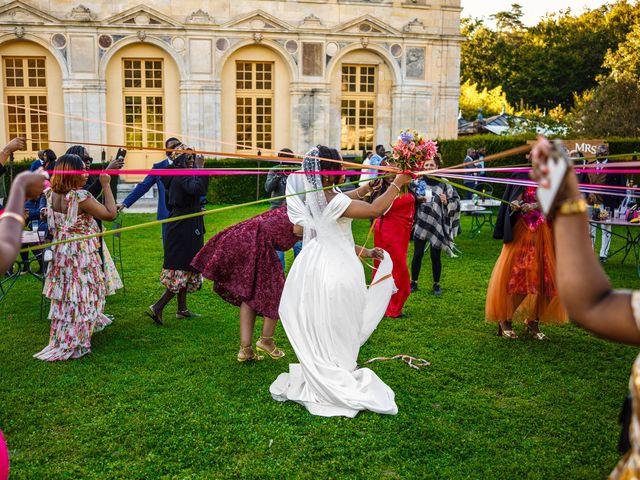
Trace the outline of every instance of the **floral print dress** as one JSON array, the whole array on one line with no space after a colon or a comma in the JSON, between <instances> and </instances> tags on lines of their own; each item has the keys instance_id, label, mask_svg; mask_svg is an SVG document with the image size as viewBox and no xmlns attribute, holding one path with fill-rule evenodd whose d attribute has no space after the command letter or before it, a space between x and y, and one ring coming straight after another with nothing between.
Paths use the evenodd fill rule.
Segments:
<instances>
[{"instance_id":1,"label":"floral print dress","mask_svg":"<svg viewBox=\"0 0 640 480\"><path fill-rule=\"evenodd\" d=\"M51 322L49 345L33 357L46 361L64 360L82 357L90 352L92 334L105 328L111 321L103 312L107 290L105 274L103 270L99 252L100 240L95 238L61 244L53 246L53 259L45 280L44 295L51 300L49 318ZM91 197L90 193L84 190L71 191L66 195L67 213L54 212L52 202L53 192L47 189L48 224L55 242L79 236L98 233L98 225L93 217L79 210L79 204Z\"/></svg>"}]
</instances>

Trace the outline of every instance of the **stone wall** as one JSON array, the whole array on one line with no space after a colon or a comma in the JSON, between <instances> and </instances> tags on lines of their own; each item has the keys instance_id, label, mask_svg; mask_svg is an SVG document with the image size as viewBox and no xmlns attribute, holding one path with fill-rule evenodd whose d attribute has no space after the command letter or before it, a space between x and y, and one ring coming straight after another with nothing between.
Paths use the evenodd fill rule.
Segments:
<instances>
[{"instance_id":1,"label":"stone wall","mask_svg":"<svg viewBox=\"0 0 640 480\"><path fill-rule=\"evenodd\" d=\"M226 152L235 151L234 79L230 61L270 59L276 63L275 149L288 146L299 152L316 143L340 143L340 65L347 61L379 64L379 87L377 98L376 143L389 144L402 127L415 127L433 137L452 138L457 135L460 46L460 0L305 0L294 1L236 0L166 0L141 3L137 1L95 1L27 0L0 3L0 56L14 55L27 45L47 56L49 70L56 73L49 82L50 136L66 140L121 144L124 140L119 59L124 55L164 59L167 80L164 92L167 103L165 130L200 148ZM7 140L5 108L0 121L0 143ZM152 163L159 155L151 154L138 158L136 166ZM85 117L112 123L85 122ZM55 117L55 113L75 116Z\"/></svg>"}]
</instances>

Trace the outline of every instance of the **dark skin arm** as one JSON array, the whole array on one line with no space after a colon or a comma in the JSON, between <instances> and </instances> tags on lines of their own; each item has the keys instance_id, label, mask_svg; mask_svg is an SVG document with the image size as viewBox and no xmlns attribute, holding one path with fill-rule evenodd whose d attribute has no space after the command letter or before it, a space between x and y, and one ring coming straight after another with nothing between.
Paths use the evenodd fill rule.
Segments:
<instances>
[{"instance_id":1,"label":"dark skin arm","mask_svg":"<svg viewBox=\"0 0 640 480\"><path fill-rule=\"evenodd\" d=\"M24 204L26 199L37 199L43 193L45 174L25 172L17 176L12 185L5 211L22 216L24 212ZM17 257L21 244L21 237L23 226L16 218L6 217L0 221L0 272L4 273L9 269ZM13 139L0 153L0 164L4 165L11 153L25 147L24 139Z\"/></svg>"},{"instance_id":2,"label":"dark skin arm","mask_svg":"<svg viewBox=\"0 0 640 480\"><path fill-rule=\"evenodd\" d=\"M357 219L371 219L380 217L388 210L399 193L399 189L391 185L384 194L380 196L372 203L359 200L352 201L343 216L348 218ZM405 185L409 184L412 178L409 174L398 174L393 181L396 186L400 188Z\"/></svg>"},{"instance_id":3,"label":"dark skin arm","mask_svg":"<svg viewBox=\"0 0 640 480\"><path fill-rule=\"evenodd\" d=\"M610 281L593 253L592 243L588 233L589 221L586 213L568 215L558 215L554 221L554 233L557 262L556 280L559 296L573 322L600 337L622 343L633 345L640 345L640 331L635 321L631 305L631 296L629 292L613 290ZM533 178L543 186L548 185L547 177L548 172L547 161L551 147L550 143L545 139L540 139L532 151ZM572 167L558 194L558 206L565 201L580 197L577 179Z\"/></svg>"}]
</instances>

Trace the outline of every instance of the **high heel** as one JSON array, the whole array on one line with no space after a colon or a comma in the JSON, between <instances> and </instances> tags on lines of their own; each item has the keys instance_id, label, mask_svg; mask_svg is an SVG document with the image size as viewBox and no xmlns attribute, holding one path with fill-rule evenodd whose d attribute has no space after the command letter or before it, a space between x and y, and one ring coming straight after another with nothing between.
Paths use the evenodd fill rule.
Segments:
<instances>
[{"instance_id":1,"label":"high heel","mask_svg":"<svg viewBox=\"0 0 640 480\"><path fill-rule=\"evenodd\" d=\"M497 336L507 339L514 340L518 339L518 337L512 329L506 330L508 329L503 329L502 324L499 323Z\"/></svg>"},{"instance_id":2,"label":"high heel","mask_svg":"<svg viewBox=\"0 0 640 480\"><path fill-rule=\"evenodd\" d=\"M272 340L274 337L262 337L262 335L260 339L256 344L256 350L263 353L267 354L271 359L276 360L283 358L285 355L285 353L278 349L274 342L274 350L269 351L259 346L258 342L262 342L262 340Z\"/></svg>"},{"instance_id":3,"label":"high heel","mask_svg":"<svg viewBox=\"0 0 640 480\"><path fill-rule=\"evenodd\" d=\"M540 331L534 332L531 328L528 322L525 321L524 331L524 335L528 335L530 334L535 340L542 341L548 341L549 339L545 334ZM535 323L539 323L537 322L532 322Z\"/></svg>"},{"instance_id":4,"label":"high heel","mask_svg":"<svg viewBox=\"0 0 640 480\"><path fill-rule=\"evenodd\" d=\"M262 356L257 354L252 350L250 345L245 347L244 348L241 344L240 348L240 352L239 352L237 357L237 361L241 363L253 361L259 361L263 359L263 357ZM248 356L242 357L241 358L240 353L246 354L247 349L253 354L252 356Z\"/></svg>"}]
</instances>

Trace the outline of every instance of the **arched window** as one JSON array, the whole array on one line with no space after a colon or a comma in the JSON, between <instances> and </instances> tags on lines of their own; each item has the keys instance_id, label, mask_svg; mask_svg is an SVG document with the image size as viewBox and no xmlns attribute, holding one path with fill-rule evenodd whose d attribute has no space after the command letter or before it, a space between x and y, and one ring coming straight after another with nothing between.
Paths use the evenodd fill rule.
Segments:
<instances>
[{"instance_id":1,"label":"arched window","mask_svg":"<svg viewBox=\"0 0 640 480\"><path fill-rule=\"evenodd\" d=\"M49 131L47 98L46 63L46 57L27 57L7 56L3 58L4 88L5 103L7 103L6 114L7 133L9 139L19 136L29 139L27 143L28 153L33 154L40 150L49 148Z\"/></svg>"},{"instance_id":2,"label":"arched window","mask_svg":"<svg viewBox=\"0 0 640 480\"><path fill-rule=\"evenodd\" d=\"M126 146L163 148L164 117L164 90L163 59L122 58L124 112L125 134Z\"/></svg>"},{"instance_id":3,"label":"arched window","mask_svg":"<svg viewBox=\"0 0 640 480\"><path fill-rule=\"evenodd\" d=\"M341 78L341 151L352 151L373 150L376 125L377 65L365 65L343 64Z\"/></svg>"},{"instance_id":4,"label":"arched window","mask_svg":"<svg viewBox=\"0 0 640 480\"><path fill-rule=\"evenodd\" d=\"M271 150L273 146L274 83L274 62L236 61L236 141L239 150Z\"/></svg>"}]
</instances>

